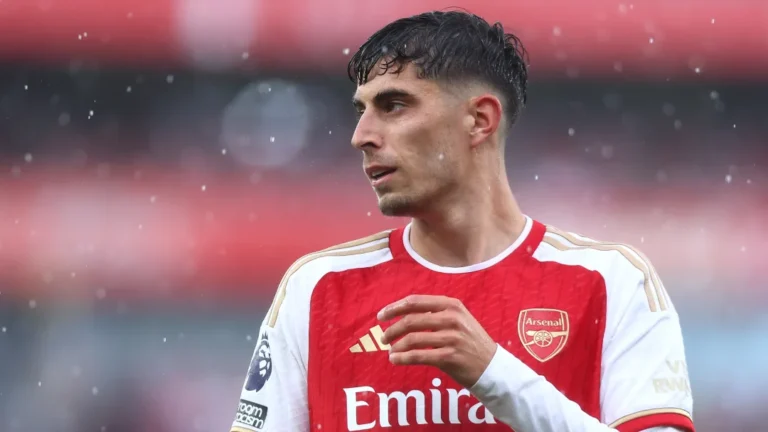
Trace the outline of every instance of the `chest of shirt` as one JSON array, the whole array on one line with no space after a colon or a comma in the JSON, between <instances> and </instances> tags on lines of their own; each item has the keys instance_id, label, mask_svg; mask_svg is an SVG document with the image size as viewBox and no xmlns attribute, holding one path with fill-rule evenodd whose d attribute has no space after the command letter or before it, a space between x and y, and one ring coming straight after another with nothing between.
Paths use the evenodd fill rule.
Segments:
<instances>
[{"instance_id":1,"label":"chest of shirt","mask_svg":"<svg viewBox=\"0 0 768 432\"><path fill-rule=\"evenodd\" d=\"M405 266L385 266L327 275L316 287L312 297L310 316L309 367L309 398L312 421L331 430L377 430L381 428L406 427L410 430L448 430L459 427L463 430L489 430L500 426L471 395L438 369L425 366L393 366L388 359L388 347L380 342L380 335L391 323L377 322L376 313L383 307L410 294L443 295L459 299L495 341L549 381L586 411L599 415L599 384L602 341L605 317L605 292L598 275L576 267L555 266L534 262L527 266L492 268L484 271L462 274L443 274Z\"/></svg>"}]
</instances>

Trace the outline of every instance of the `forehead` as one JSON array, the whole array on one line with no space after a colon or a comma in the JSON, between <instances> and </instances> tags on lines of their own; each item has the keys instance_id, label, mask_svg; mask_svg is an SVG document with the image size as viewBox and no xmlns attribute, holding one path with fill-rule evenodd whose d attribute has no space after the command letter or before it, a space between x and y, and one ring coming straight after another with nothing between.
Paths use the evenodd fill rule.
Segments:
<instances>
[{"instance_id":1,"label":"forehead","mask_svg":"<svg viewBox=\"0 0 768 432\"><path fill-rule=\"evenodd\" d=\"M418 76L418 68L410 64L405 65L399 72L395 72L397 68L393 67L384 74L380 73L381 61L377 66L373 68L366 83L358 85L353 99L362 102L368 102L381 92L394 89L405 92L416 97L438 97L441 92L440 86L435 80L420 78Z\"/></svg>"}]
</instances>

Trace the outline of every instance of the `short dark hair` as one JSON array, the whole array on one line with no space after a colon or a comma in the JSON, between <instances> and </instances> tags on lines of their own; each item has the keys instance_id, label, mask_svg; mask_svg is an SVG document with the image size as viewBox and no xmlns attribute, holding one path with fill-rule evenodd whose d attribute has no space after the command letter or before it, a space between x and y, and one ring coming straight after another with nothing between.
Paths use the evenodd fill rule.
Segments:
<instances>
[{"instance_id":1,"label":"short dark hair","mask_svg":"<svg viewBox=\"0 0 768 432\"><path fill-rule=\"evenodd\" d=\"M491 86L503 96L504 111L510 126L514 123L527 100L527 80L528 76L527 53L521 41L515 35L505 32L501 23L490 24L479 16L463 11L433 11L397 20L387 25L372 35L353 56L348 65L348 77L359 86L366 83L372 70L381 61L381 74L389 72L400 72L406 64L413 63L418 69L419 77L446 81L463 80L476 80Z\"/></svg>"}]
</instances>

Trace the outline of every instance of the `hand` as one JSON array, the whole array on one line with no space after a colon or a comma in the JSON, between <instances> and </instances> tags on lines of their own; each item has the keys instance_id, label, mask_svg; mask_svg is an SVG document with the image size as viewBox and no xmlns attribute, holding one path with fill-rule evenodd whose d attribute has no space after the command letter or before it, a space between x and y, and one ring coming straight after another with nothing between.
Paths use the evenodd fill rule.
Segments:
<instances>
[{"instance_id":1,"label":"hand","mask_svg":"<svg viewBox=\"0 0 768 432\"><path fill-rule=\"evenodd\" d=\"M479 379L490 363L496 352L497 346L480 324L459 300L442 296L412 295L383 308L377 316L380 321L388 321L398 317L404 317L387 329L382 336L382 342L386 344L396 341L390 348L390 361L397 365L428 365L437 367L450 376L458 383L466 388L472 387Z\"/></svg>"}]
</instances>

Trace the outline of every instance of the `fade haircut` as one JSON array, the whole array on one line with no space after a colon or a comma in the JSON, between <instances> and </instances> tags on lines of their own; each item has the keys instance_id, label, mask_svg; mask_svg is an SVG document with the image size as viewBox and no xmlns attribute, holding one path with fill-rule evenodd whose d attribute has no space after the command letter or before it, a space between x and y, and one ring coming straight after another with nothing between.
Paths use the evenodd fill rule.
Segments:
<instances>
[{"instance_id":1,"label":"fade haircut","mask_svg":"<svg viewBox=\"0 0 768 432\"><path fill-rule=\"evenodd\" d=\"M473 81L488 85L500 93L508 126L513 125L527 101L527 82L528 76L527 53L521 42L515 35L505 32L501 23L490 24L479 16L463 11L433 11L397 20L387 25L372 35L353 56L348 65L348 77L357 85L366 84L374 67L381 67L376 76L390 72L399 73L409 62L417 67L419 77L450 83L465 83Z\"/></svg>"}]
</instances>

